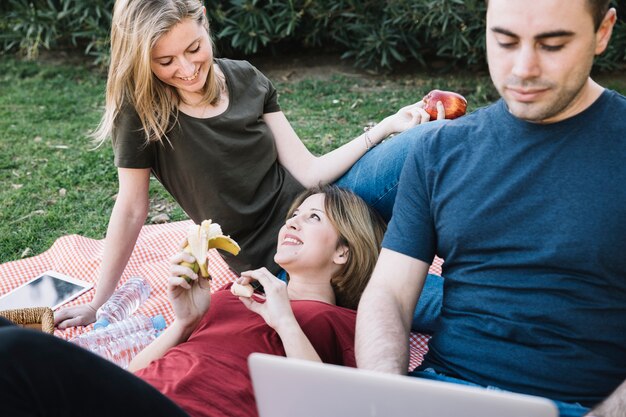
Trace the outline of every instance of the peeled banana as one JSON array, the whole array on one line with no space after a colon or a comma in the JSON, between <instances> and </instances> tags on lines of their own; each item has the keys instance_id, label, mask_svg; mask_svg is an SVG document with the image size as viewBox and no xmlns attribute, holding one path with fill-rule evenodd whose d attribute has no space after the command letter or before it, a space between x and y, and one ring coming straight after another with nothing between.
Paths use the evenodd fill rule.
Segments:
<instances>
[{"instance_id":1,"label":"peeled banana","mask_svg":"<svg viewBox=\"0 0 626 417\"><path fill-rule=\"evenodd\" d=\"M208 250L214 248L224 250L236 256L240 251L240 247L230 236L224 235L219 224L214 223L210 220L204 220L200 225L194 224L189 227L187 235L187 244L183 250L193 255L196 260L193 264L186 262L181 262L181 266L187 266L204 278L210 279L210 275L208 271L208 263L207 254ZM188 277L184 277L190 284L192 280Z\"/></svg>"},{"instance_id":2,"label":"peeled banana","mask_svg":"<svg viewBox=\"0 0 626 417\"><path fill-rule=\"evenodd\" d=\"M233 282L232 286L231 287L231 293L236 296L241 297L246 297L248 298L252 296L254 292L254 288L249 284L243 285L236 282Z\"/></svg>"}]
</instances>

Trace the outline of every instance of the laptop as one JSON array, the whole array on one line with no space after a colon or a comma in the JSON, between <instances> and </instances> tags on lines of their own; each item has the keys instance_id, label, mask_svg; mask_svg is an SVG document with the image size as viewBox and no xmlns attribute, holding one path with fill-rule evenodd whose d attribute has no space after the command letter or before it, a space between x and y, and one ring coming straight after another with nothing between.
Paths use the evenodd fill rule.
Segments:
<instances>
[{"instance_id":1,"label":"laptop","mask_svg":"<svg viewBox=\"0 0 626 417\"><path fill-rule=\"evenodd\" d=\"M276 356L256 353L249 356L248 362L258 410L260 417L451 417L558 417L558 411L553 402L543 398L506 392L496 391L449 383L375 372Z\"/></svg>"}]
</instances>

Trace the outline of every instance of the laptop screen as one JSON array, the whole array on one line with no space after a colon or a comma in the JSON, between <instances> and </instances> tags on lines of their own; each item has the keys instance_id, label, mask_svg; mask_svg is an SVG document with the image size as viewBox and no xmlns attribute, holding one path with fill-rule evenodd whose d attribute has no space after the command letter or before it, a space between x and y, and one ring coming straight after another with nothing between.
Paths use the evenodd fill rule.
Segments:
<instances>
[{"instance_id":1,"label":"laptop screen","mask_svg":"<svg viewBox=\"0 0 626 417\"><path fill-rule=\"evenodd\" d=\"M557 417L558 413L555 405L547 399L530 396L404 376L385 374L357 369L255 353L250 356L248 362L258 409L260 417L375 417Z\"/></svg>"}]
</instances>

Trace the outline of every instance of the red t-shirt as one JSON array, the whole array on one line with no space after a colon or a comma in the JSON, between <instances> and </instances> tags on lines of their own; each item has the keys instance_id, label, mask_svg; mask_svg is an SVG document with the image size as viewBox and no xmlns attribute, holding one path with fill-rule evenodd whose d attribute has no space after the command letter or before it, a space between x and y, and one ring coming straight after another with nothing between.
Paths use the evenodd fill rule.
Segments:
<instances>
[{"instance_id":1,"label":"red t-shirt","mask_svg":"<svg viewBox=\"0 0 626 417\"><path fill-rule=\"evenodd\" d=\"M258 416L247 364L249 354L256 352L285 356L283 345L277 333L267 325L261 316L249 310L230 293L230 284L213 293L210 308L188 340L171 349L162 357L136 373L140 377L166 395L193 417L208 416ZM355 311L321 302L300 300L291 302L296 319L321 358L323 362L355 367L354 351Z\"/></svg>"}]
</instances>

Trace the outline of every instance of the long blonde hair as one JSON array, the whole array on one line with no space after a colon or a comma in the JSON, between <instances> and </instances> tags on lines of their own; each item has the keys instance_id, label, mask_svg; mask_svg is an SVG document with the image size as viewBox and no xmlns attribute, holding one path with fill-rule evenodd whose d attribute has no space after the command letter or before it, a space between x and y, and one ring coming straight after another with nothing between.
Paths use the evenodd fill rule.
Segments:
<instances>
[{"instance_id":1,"label":"long blonde hair","mask_svg":"<svg viewBox=\"0 0 626 417\"><path fill-rule=\"evenodd\" d=\"M164 83L153 74L150 66L152 49L159 38L185 19L192 19L205 27L208 34L209 26L201 0L117 0L114 7L111 32L111 60L107 79L105 112L98 127L92 134L97 142L102 143L111 135L117 116L124 105L130 105L134 107L142 124L146 142L162 142L177 116L178 106L181 99L176 89ZM216 76L213 65L208 65L209 73L204 89L203 103L213 104L218 103L223 86L223 80Z\"/></svg>"},{"instance_id":2,"label":"long blonde hair","mask_svg":"<svg viewBox=\"0 0 626 417\"><path fill-rule=\"evenodd\" d=\"M349 308L356 309L361 296L373 272L377 260L386 226L384 220L358 196L351 191L332 185L325 185L307 190L296 198L289 211L288 219L304 200L310 196L319 193L324 194L324 209L329 220L339 235L338 247L342 245L348 248L348 260L330 280L335 294L337 305Z\"/></svg>"}]
</instances>

